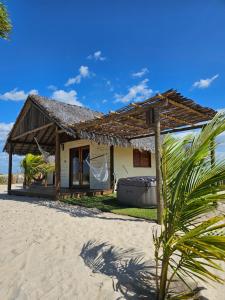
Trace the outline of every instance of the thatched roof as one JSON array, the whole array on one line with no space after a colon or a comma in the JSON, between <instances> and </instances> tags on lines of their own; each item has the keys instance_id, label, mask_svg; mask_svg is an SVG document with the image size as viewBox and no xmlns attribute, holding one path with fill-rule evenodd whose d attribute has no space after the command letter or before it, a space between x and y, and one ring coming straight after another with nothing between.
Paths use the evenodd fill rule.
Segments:
<instances>
[{"instance_id":1,"label":"thatched roof","mask_svg":"<svg viewBox=\"0 0 225 300\"><path fill-rule=\"evenodd\" d=\"M44 109L46 113L50 116L50 118L55 120L60 123L61 127L63 125L67 127L72 125L76 123L78 123L89 120L96 118L94 117L99 117L103 115L102 113L89 109L88 108L76 105L73 105L62 102L37 95L31 95L27 98L32 101Z\"/></svg>"},{"instance_id":2,"label":"thatched roof","mask_svg":"<svg viewBox=\"0 0 225 300\"><path fill-rule=\"evenodd\" d=\"M53 154L54 154L55 144L55 129L56 125L60 128L73 139L77 138L76 131L72 128L72 124L93 119L96 117L102 116L102 113L80 106L68 104L58 101L37 95L29 95L19 115L16 120L12 129L9 134L4 150L8 152L9 146L9 142L13 142L14 146L14 153L23 155L30 152L33 153L40 153L34 140L34 136L43 148ZM39 128L42 130L35 130Z\"/></svg>"},{"instance_id":3,"label":"thatched roof","mask_svg":"<svg viewBox=\"0 0 225 300\"><path fill-rule=\"evenodd\" d=\"M150 126L146 121L146 114L152 109L160 109L160 117L161 131L165 132L172 129L183 127L192 126L199 123L205 123L213 118L216 113L213 109L201 106L190 99L186 98L176 91L174 90L170 90L162 94L158 94L142 102L138 102L132 103L118 110L97 118L83 122L79 124L74 124L74 128L83 136L106 135L110 137L111 136L130 140L135 138L148 136L154 133L154 125Z\"/></svg>"},{"instance_id":4,"label":"thatched roof","mask_svg":"<svg viewBox=\"0 0 225 300\"><path fill-rule=\"evenodd\" d=\"M174 90L170 90L162 94L158 94L142 102L133 103L118 110L105 115L87 108L68 104L36 95L30 95L24 105L10 133L7 141L4 150L9 151L9 142L13 143L14 147L13 152L17 154L35 153L39 152L37 146L34 141L35 136L42 148L54 154L55 148L55 130L56 126L61 129L61 143L66 142L70 136L70 140L79 139L86 139L94 141L98 143L121 146L125 147L129 146L140 149L154 151L154 140L152 136L154 133L154 126L149 126L146 122L146 115L152 109L160 109L161 128L162 134L177 128L185 129L199 123L205 123L212 118L216 113L213 109L201 106L190 99L185 98L181 94Z\"/></svg>"}]
</instances>

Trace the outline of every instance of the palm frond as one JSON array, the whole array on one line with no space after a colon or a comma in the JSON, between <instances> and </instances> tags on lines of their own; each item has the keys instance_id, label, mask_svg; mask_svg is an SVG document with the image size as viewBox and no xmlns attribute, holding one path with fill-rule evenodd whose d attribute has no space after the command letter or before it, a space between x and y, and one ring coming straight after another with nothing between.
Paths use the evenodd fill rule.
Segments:
<instances>
[{"instance_id":1,"label":"palm frond","mask_svg":"<svg viewBox=\"0 0 225 300\"><path fill-rule=\"evenodd\" d=\"M163 198L165 202L164 223L164 229L161 233L160 237L154 237L154 242L157 249L156 254L158 259L162 264L160 284L159 299L162 300L168 291L171 280L166 277L172 278L176 275L179 279L185 282L187 277L191 277L205 281L213 280L222 283L223 279L214 272L214 270L222 270L217 261L225 260L225 215L219 215L214 203L225 200L225 185L220 183L225 179L225 160L211 162L210 151L214 151L217 145L215 141L217 136L225 131L225 114L217 114L211 122L203 128L201 132L195 136L189 135L182 139L178 139L170 135L166 136L162 148L162 167L163 189ZM160 247L163 252L162 257L159 257ZM215 216L207 217L208 213L212 214L214 212Z\"/></svg>"}]
</instances>

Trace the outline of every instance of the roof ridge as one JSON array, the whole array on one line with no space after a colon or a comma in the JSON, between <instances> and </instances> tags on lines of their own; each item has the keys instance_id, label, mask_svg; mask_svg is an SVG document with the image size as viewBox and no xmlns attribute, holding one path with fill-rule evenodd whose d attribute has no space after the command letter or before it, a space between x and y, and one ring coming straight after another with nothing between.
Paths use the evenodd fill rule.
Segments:
<instances>
[{"instance_id":1,"label":"roof ridge","mask_svg":"<svg viewBox=\"0 0 225 300\"><path fill-rule=\"evenodd\" d=\"M88 110L92 112L94 112L98 114L105 114L102 112L100 112L89 108L85 106L80 106L75 104L71 104L58 100L45 96L42 96L38 94L29 94L28 97L29 98L32 100L37 100L38 102L38 99L34 99L38 97L39 98L42 100L47 101L53 101L62 105L74 107L82 109Z\"/></svg>"}]
</instances>

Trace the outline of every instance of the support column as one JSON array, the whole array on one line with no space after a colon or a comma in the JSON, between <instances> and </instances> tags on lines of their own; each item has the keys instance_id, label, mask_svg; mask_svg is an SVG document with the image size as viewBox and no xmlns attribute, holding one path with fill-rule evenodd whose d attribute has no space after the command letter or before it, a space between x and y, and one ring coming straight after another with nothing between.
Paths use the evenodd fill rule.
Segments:
<instances>
[{"instance_id":1,"label":"support column","mask_svg":"<svg viewBox=\"0 0 225 300\"><path fill-rule=\"evenodd\" d=\"M55 134L55 181L56 195L56 199L57 201L59 196L61 184L60 183L60 143L59 132L58 127L56 127Z\"/></svg>"},{"instance_id":2,"label":"support column","mask_svg":"<svg viewBox=\"0 0 225 300\"><path fill-rule=\"evenodd\" d=\"M160 114L158 109L154 109L154 114L155 134L155 153L156 173L156 179L157 183L156 187L157 207L157 216L158 224L162 225L163 219L163 212L164 206L162 196L162 184L161 165L161 149L160 130Z\"/></svg>"},{"instance_id":3,"label":"support column","mask_svg":"<svg viewBox=\"0 0 225 300\"><path fill-rule=\"evenodd\" d=\"M215 165L215 144L214 140L211 140L210 147L210 155L211 163L211 167L214 167Z\"/></svg>"},{"instance_id":4,"label":"support column","mask_svg":"<svg viewBox=\"0 0 225 300\"><path fill-rule=\"evenodd\" d=\"M12 178L12 160L13 150L13 146L11 142L9 145L9 155L8 170L8 193L10 196L11 192Z\"/></svg>"},{"instance_id":5,"label":"support column","mask_svg":"<svg viewBox=\"0 0 225 300\"><path fill-rule=\"evenodd\" d=\"M113 189L114 189L114 146L110 146L110 188Z\"/></svg>"}]
</instances>

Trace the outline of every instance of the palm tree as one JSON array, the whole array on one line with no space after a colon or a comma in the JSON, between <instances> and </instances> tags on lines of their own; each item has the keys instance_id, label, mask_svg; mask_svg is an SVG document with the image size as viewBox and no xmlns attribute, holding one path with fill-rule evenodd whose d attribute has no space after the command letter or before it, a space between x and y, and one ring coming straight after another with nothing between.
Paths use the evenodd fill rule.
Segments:
<instances>
[{"instance_id":1,"label":"palm tree","mask_svg":"<svg viewBox=\"0 0 225 300\"><path fill-rule=\"evenodd\" d=\"M0 37L6 39L8 38L9 32L10 32L12 28L11 21L10 21L6 7L1 1L0 4Z\"/></svg>"},{"instance_id":2,"label":"palm tree","mask_svg":"<svg viewBox=\"0 0 225 300\"><path fill-rule=\"evenodd\" d=\"M46 178L48 173L54 171L54 167L52 164L46 163L42 156L40 155L27 154L21 162L21 166L24 171L24 180L25 186L30 186L32 180L36 180L39 178L43 179Z\"/></svg>"},{"instance_id":3,"label":"palm tree","mask_svg":"<svg viewBox=\"0 0 225 300\"><path fill-rule=\"evenodd\" d=\"M165 138L162 148L162 167L163 189L163 197L165 205L163 220L163 227L159 237L156 232L153 235L155 247L158 299L163 300L175 296L171 290L171 283L176 279L181 280L185 286L193 292L189 284L191 278L198 279L205 281L211 280L222 283L223 279L216 275L214 269L221 270L218 261L225 261L225 215L216 214L215 202L225 199L225 186L220 182L225 179L225 160L212 162L211 164L210 153L216 148L216 143L211 143L219 134L225 131L225 114L218 114L197 136L189 135L182 139L178 139L170 135ZM214 210L215 215L210 217L206 215ZM185 296L184 295L176 295L176 300Z\"/></svg>"}]
</instances>

